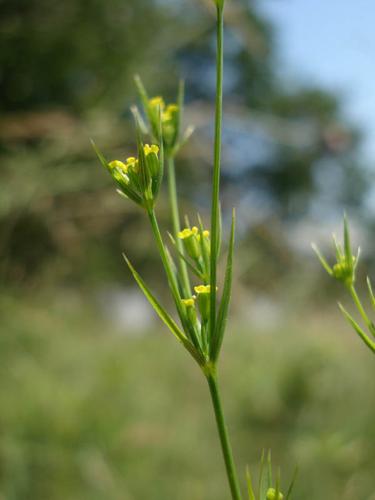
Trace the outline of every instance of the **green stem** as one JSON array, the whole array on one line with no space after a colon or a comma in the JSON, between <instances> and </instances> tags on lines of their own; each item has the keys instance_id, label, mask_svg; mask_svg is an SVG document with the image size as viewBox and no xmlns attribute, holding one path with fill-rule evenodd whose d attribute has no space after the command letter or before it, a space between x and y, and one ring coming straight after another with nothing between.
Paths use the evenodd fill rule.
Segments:
<instances>
[{"instance_id":1,"label":"green stem","mask_svg":"<svg viewBox=\"0 0 375 500\"><path fill-rule=\"evenodd\" d=\"M174 158L170 155L167 159L168 173L168 186L173 229L174 236L177 248L180 253L184 254L182 242L177 236L179 231L181 230L180 225L180 218L179 214L176 181ZM186 264L180 256L179 259L180 276L181 276L183 290L186 298L191 297L191 288Z\"/></svg>"},{"instance_id":2,"label":"green stem","mask_svg":"<svg viewBox=\"0 0 375 500\"><path fill-rule=\"evenodd\" d=\"M367 327L372 334L373 330L373 326L372 323L368 317L363 307L359 297L355 289L354 285L350 285L348 288L350 293L357 308Z\"/></svg>"},{"instance_id":3,"label":"green stem","mask_svg":"<svg viewBox=\"0 0 375 500\"><path fill-rule=\"evenodd\" d=\"M210 282L211 288L210 321L211 335L215 328L216 312L216 283L217 279L216 272L218 241L219 217L219 201L220 179L221 145L222 123L223 73L223 8L219 6L217 8L217 57L216 94L215 129L214 154L213 188L212 193L211 224L211 239L210 262Z\"/></svg>"},{"instance_id":4,"label":"green stem","mask_svg":"<svg viewBox=\"0 0 375 500\"><path fill-rule=\"evenodd\" d=\"M176 278L172 269L170 263L162 238L156 217L153 209L148 211L149 218L152 228L153 232L158 248L165 271L167 275L168 281L175 299L176 301L179 300L180 296L177 283Z\"/></svg>"},{"instance_id":5,"label":"green stem","mask_svg":"<svg viewBox=\"0 0 375 500\"><path fill-rule=\"evenodd\" d=\"M233 500L241 500L242 497L240 489L235 466L231 446L229 440L226 424L221 403L217 377L216 373L211 373L207 375L207 379L209 387L216 419L217 427L220 439L227 475L232 497Z\"/></svg>"}]
</instances>

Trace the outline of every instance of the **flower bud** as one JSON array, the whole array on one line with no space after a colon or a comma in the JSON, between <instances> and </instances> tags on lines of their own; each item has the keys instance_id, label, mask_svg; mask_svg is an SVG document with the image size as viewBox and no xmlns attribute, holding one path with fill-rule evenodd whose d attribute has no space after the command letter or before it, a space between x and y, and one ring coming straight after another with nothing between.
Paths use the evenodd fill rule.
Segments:
<instances>
[{"instance_id":1,"label":"flower bud","mask_svg":"<svg viewBox=\"0 0 375 500\"><path fill-rule=\"evenodd\" d=\"M194 226L190 229L191 228L186 228L178 233L177 235L179 239L183 240L184 246L188 254L191 258L195 260L199 259L200 255L201 255L201 251L198 238L198 228Z\"/></svg>"},{"instance_id":2,"label":"flower bud","mask_svg":"<svg viewBox=\"0 0 375 500\"><path fill-rule=\"evenodd\" d=\"M275 488L270 488L267 490L266 499L267 500L283 500L284 496L281 492L276 492Z\"/></svg>"},{"instance_id":3,"label":"flower bud","mask_svg":"<svg viewBox=\"0 0 375 500\"><path fill-rule=\"evenodd\" d=\"M194 287L194 291L197 293L197 300L199 309L201 316L203 322L208 322L210 315L210 299L211 285L200 285Z\"/></svg>"},{"instance_id":4,"label":"flower bud","mask_svg":"<svg viewBox=\"0 0 375 500\"><path fill-rule=\"evenodd\" d=\"M195 296L192 297L187 299L182 299L181 301L182 303L185 307L187 316L189 320L192 325L195 325L197 318L195 306Z\"/></svg>"},{"instance_id":5,"label":"flower bud","mask_svg":"<svg viewBox=\"0 0 375 500\"><path fill-rule=\"evenodd\" d=\"M145 144L144 147L144 152L146 161L146 165L149 170L151 177L155 177L158 175L160 166L159 161L158 155L159 151L159 147L157 145L153 145Z\"/></svg>"}]
</instances>

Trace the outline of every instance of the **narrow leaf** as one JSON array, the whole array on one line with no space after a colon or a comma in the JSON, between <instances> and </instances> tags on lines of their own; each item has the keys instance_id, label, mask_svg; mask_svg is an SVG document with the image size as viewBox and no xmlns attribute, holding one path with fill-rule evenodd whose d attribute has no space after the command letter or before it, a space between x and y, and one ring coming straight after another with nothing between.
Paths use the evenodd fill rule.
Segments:
<instances>
[{"instance_id":1,"label":"narrow leaf","mask_svg":"<svg viewBox=\"0 0 375 500\"><path fill-rule=\"evenodd\" d=\"M148 114L148 106L149 98L147 92L139 75L135 75L134 78L135 83L137 88L137 90L146 114Z\"/></svg>"},{"instance_id":2,"label":"narrow leaf","mask_svg":"<svg viewBox=\"0 0 375 500\"><path fill-rule=\"evenodd\" d=\"M246 475L248 494L249 500L256 500L256 499L253 488L251 475L249 467L247 467L246 470Z\"/></svg>"},{"instance_id":3,"label":"narrow leaf","mask_svg":"<svg viewBox=\"0 0 375 500\"><path fill-rule=\"evenodd\" d=\"M356 332L361 338L368 347L375 353L375 342L372 341L366 334L363 330L353 318L345 309L340 302L338 305L341 311L346 319Z\"/></svg>"},{"instance_id":4,"label":"narrow leaf","mask_svg":"<svg viewBox=\"0 0 375 500\"><path fill-rule=\"evenodd\" d=\"M260 499L262 499L264 496L264 486L263 482L264 470L264 454L265 456L264 448L262 451L260 465L260 469L258 487L258 494Z\"/></svg>"},{"instance_id":5,"label":"narrow leaf","mask_svg":"<svg viewBox=\"0 0 375 500\"><path fill-rule=\"evenodd\" d=\"M272 467L271 454L271 450L269 450L267 454L267 460L268 478L268 487L271 487L273 482L272 475ZM276 497L277 499L277 496Z\"/></svg>"},{"instance_id":6,"label":"narrow leaf","mask_svg":"<svg viewBox=\"0 0 375 500\"><path fill-rule=\"evenodd\" d=\"M317 246L313 243L312 242L311 246L313 250L317 256L321 264L326 271L329 275L332 275L333 272L326 260L320 252Z\"/></svg>"},{"instance_id":7,"label":"narrow leaf","mask_svg":"<svg viewBox=\"0 0 375 500\"><path fill-rule=\"evenodd\" d=\"M124 253L123 256L134 278L148 300L156 312L162 320L168 327L178 340L184 343L187 339L185 335L178 326L169 314L157 300L143 280L134 268Z\"/></svg>"},{"instance_id":8,"label":"narrow leaf","mask_svg":"<svg viewBox=\"0 0 375 500\"><path fill-rule=\"evenodd\" d=\"M297 478L298 472L298 467L296 467L290 484L286 494L285 500L290 500L293 489Z\"/></svg>"},{"instance_id":9,"label":"narrow leaf","mask_svg":"<svg viewBox=\"0 0 375 500\"><path fill-rule=\"evenodd\" d=\"M280 492L280 470L278 467L277 472L276 478L275 491L275 496L276 500L279 500Z\"/></svg>"},{"instance_id":10,"label":"narrow leaf","mask_svg":"<svg viewBox=\"0 0 375 500\"><path fill-rule=\"evenodd\" d=\"M372 306L375 308L375 298L374 296L372 287L371 282L369 277L367 277L367 285L370 298Z\"/></svg>"},{"instance_id":11,"label":"narrow leaf","mask_svg":"<svg viewBox=\"0 0 375 500\"><path fill-rule=\"evenodd\" d=\"M353 266L352 251L351 252L350 236L348 224L348 222L345 212L344 215L344 250L346 259L349 266Z\"/></svg>"},{"instance_id":12,"label":"narrow leaf","mask_svg":"<svg viewBox=\"0 0 375 500\"><path fill-rule=\"evenodd\" d=\"M342 248L339 242L338 242L335 234L333 234L332 237L336 255L337 261L340 261L342 258L343 260L344 254Z\"/></svg>"},{"instance_id":13,"label":"narrow leaf","mask_svg":"<svg viewBox=\"0 0 375 500\"><path fill-rule=\"evenodd\" d=\"M233 208L232 216L232 220L230 237L224 282L223 291L215 328L211 342L211 354L213 360L217 360L221 347L225 329L230 301L232 284L233 264L234 239L235 233L235 211Z\"/></svg>"},{"instance_id":14,"label":"narrow leaf","mask_svg":"<svg viewBox=\"0 0 375 500\"><path fill-rule=\"evenodd\" d=\"M92 138L90 141L95 152L100 162L104 168L108 171L110 171L110 168L107 161L104 156L99 149Z\"/></svg>"},{"instance_id":15,"label":"narrow leaf","mask_svg":"<svg viewBox=\"0 0 375 500\"><path fill-rule=\"evenodd\" d=\"M134 278L155 311L161 319L167 326L173 334L184 346L194 358L200 366L204 365L206 361L202 355L197 350L181 330L170 315L158 301L140 276L129 261L125 254L122 254Z\"/></svg>"}]
</instances>

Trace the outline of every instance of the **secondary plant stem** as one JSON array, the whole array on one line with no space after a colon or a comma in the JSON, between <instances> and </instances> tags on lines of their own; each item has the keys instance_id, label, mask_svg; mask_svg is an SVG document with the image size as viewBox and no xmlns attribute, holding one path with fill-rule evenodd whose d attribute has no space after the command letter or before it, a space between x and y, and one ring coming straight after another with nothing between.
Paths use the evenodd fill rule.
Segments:
<instances>
[{"instance_id":1,"label":"secondary plant stem","mask_svg":"<svg viewBox=\"0 0 375 500\"><path fill-rule=\"evenodd\" d=\"M232 497L233 500L240 500L242 498L231 448L221 402L217 378L218 375L210 373L207 377L209 387L217 425L219 435L228 479Z\"/></svg>"},{"instance_id":2,"label":"secondary plant stem","mask_svg":"<svg viewBox=\"0 0 375 500\"><path fill-rule=\"evenodd\" d=\"M353 285L352 284L349 288L350 293L356 306L366 325L369 329L371 333L372 331L372 326L371 322L366 313L363 307L359 297Z\"/></svg>"},{"instance_id":3,"label":"secondary plant stem","mask_svg":"<svg viewBox=\"0 0 375 500\"><path fill-rule=\"evenodd\" d=\"M171 268L168 256L166 252L165 248L160 231L155 214L153 209L148 212L149 218L153 232L158 248L165 271L167 275L168 281L174 296L175 300L180 296L175 276Z\"/></svg>"},{"instance_id":4,"label":"secondary plant stem","mask_svg":"<svg viewBox=\"0 0 375 500\"><path fill-rule=\"evenodd\" d=\"M170 204L170 208L172 217L173 231L173 235L175 239L177 248L181 254L185 253L182 243L182 241L176 236L180 230L180 219L178 205L175 170L175 166L173 157L167 157L168 175L168 184ZM182 285L185 293L185 298L188 298L191 294L191 290L189 278L186 264L183 259L179 256L179 269L180 267Z\"/></svg>"},{"instance_id":5,"label":"secondary plant stem","mask_svg":"<svg viewBox=\"0 0 375 500\"><path fill-rule=\"evenodd\" d=\"M210 298L210 321L211 337L215 327L216 317L216 272L218 243L219 209L220 170L221 152L222 117L223 59L223 7L218 5L217 10L217 64L216 87L216 101L215 124L214 157L213 184L212 195L211 224L210 280L211 289Z\"/></svg>"}]
</instances>

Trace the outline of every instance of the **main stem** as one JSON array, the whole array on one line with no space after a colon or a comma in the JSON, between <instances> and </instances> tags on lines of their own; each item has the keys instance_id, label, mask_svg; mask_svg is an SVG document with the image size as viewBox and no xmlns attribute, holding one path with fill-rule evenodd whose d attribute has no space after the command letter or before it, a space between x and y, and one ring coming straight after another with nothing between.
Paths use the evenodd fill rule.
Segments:
<instances>
[{"instance_id":1,"label":"main stem","mask_svg":"<svg viewBox=\"0 0 375 500\"><path fill-rule=\"evenodd\" d=\"M178 206L177 193L174 158L172 157L167 157L168 175L168 184L170 204L174 237L176 242L177 249L183 254L184 250L181 240L177 236L180 229L180 219ZM191 295L191 290L189 278L186 264L180 256L179 261L179 265L182 284L186 299Z\"/></svg>"},{"instance_id":2,"label":"main stem","mask_svg":"<svg viewBox=\"0 0 375 500\"><path fill-rule=\"evenodd\" d=\"M242 498L231 448L221 402L217 378L217 374L209 374L207 378L213 405L219 435L228 479L232 497L233 500L240 500Z\"/></svg>"},{"instance_id":3,"label":"main stem","mask_svg":"<svg viewBox=\"0 0 375 500\"><path fill-rule=\"evenodd\" d=\"M217 57L216 94L215 129L214 154L213 186L212 193L211 226L210 272L211 297L210 306L210 322L211 336L214 330L216 319L216 285L217 277L216 272L218 245L219 215L219 201L220 179L221 145L222 123L223 72L223 6L217 6Z\"/></svg>"}]
</instances>

